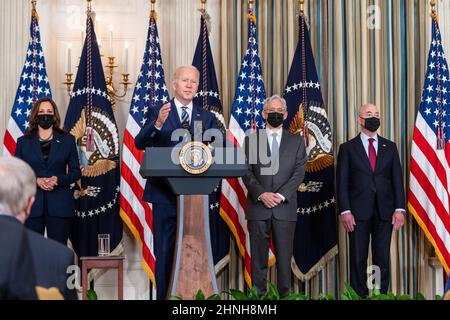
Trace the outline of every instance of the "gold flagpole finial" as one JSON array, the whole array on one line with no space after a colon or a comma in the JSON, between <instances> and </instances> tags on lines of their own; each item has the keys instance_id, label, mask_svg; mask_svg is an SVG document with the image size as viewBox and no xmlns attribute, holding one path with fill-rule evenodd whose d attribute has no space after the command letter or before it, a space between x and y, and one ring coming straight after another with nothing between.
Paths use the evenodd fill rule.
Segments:
<instances>
[{"instance_id":1,"label":"gold flagpole finial","mask_svg":"<svg viewBox=\"0 0 450 320\"><path fill-rule=\"evenodd\" d=\"M248 0L248 2L249 10L253 10L254 0Z\"/></svg>"},{"instance_id":2,"label":"gold flagpole finial","mask_svg":"<svg viewBox=\"0 0 450 320\"><path fill-rule=\"evenodd\" d=\"M435 8L436 4L436 0L430 0L430 4L433 10Z\"/></svg>"},{"instance_id":3,"label":"gold flagpole finial","mask_svg":"<svg viewBox=\"0 0 450 320\"><path fill-rule=\"evenodd\" d=\"M151 6L151 11L155 11L155 8L156 0L150 0Z\"/></svg>"},{"instance_id":4,"label":"gold flagpole finial","mask_svg":"<svg viewBox=\"0 0 450 320\"><path fill-rule=\"evenodd\" d=\"M303 12L304 10L304 4L305 0L299 0L298 5L299 3L299 8L300 12Z\"/></svg>"},{"instance_id":5,"label":"gold flagpole finial","mask_svg":"<svg viewBox=\"0 0 450 320\"><path fill-rule=\"evenodd\" d=\"M202 0L200 1L201 3L201 10L205 10L206 8L206 4L207 0Z\"/></svg>"},{"instance_id":6,"label":"gold flagpole finial","mask_svg":"<svg viewBox=\"0 0 450 320\"><path fill-rule=\"evenodd\" d=\"M37 0L33 0L31 1L32 7L33 8L31 9L36 10L36 6Z\"/></svg>"}]
</instances>

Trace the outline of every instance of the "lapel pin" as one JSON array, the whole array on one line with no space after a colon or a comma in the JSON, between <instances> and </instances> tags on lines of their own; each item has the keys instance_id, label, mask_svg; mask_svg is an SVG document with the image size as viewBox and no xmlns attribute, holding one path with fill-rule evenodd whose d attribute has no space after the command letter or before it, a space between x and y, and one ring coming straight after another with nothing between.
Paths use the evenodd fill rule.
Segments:
<instances>
[{"instance_id":1,"label":"lapel pin","mask_svg":"<svg viewBox=\"0 0 450 320\"><path fill-rule=\"evenodd\" d=\"M386 147L386 144L383 144L383 147Z\"/></svg>"}]
</instances>

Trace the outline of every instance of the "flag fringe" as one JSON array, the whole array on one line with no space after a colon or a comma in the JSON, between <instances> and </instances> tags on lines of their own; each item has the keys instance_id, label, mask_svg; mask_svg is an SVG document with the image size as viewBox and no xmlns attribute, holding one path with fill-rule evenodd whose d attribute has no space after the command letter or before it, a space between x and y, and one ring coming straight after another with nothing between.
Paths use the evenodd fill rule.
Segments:
<instances>
[{"instance_id":1,"label":"flag fringe","mask_svg":"<svg viewBox=\"0 0 450 320\"><path fill-rule=\"evenodd\" d=\"M432 245L438 257L438 258L447 274L450 274L450 267L447 263L442 253L436 243L433 237L430 233L427 227L427 226L420 217L413 206L409 202L408 204L408 208L409 212L413 215L417 223L418 223L426 237Z\"/></svg>"},{"instance_id":2,"label":"flag fringe","mask_svg":"<svg viewBox=\"0 0 450 320\"><path fill-rule=\"evenodd\" d=\"M142 250L143 244L143 243L139 233L127 214L121 207L120 210L120 216L125 224L133 235L135 239L138 243ZM155 276L153 271L144 258L142 258L142 264L143 268L153 285L156 287L156 285Z\"/></svg>"},{"instance_id":3,"label":"flag fringe","mask_svg":"<svg viewBox=\"0 0 450 320\"><path fill-rule=\"evenodd\" d=\"M311 280L314 276L324 268L328 262L338 254L338 246L336 245L326 253L309 271L305 274L301 272L296 263L294 257L292 257L291 264L292 271L294 274L299 280L303 282Z\"/></svg>"}]
</instances>

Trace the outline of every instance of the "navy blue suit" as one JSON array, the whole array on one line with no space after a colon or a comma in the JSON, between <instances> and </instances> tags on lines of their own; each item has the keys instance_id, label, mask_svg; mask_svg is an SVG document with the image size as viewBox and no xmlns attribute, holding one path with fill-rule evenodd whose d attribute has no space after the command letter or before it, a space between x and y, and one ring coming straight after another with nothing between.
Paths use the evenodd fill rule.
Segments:
<instances>
[{"instance_id":1,"label":"navy blue suit","mask_svg":"<svg viewBox=\"0 0 450 320\"><path fill-rule=\"evenodd\" d=\"M0 253L0 300L15 300L19 299L30 300L36 300L37 296L35 288L36 282L35 270L32 257L26 230L16 218L4 215L0 215L0 243L2 243Z\"/></svg>"},{"instance_id":2,"label":"navy blue suit","mask_svg":"<svg viewBox=\"0 0 450 320\"><path fill-rule=\"evenodd\" d=\"M176 226L177 220L176 195L173 194L169 186L163 179L149 178L146 184L143 197L143 200L152 203L153 213L154 247L156 262L156 270L155 274L156 278L157 296L159 300L165 299L167 294L174 251ZM172 147L178 144L180 141L171 141L171 136L173 131L182 127L181 121L178 114L174 101L172 99L170 113L160 131L154 127L162 106L150 109L146 124L135 138L135 144L138 149L143 150L148 147ZM191 132L194 132L194 122L201 122L203 131L213 128L218 129L217 120L213 113L195 106L194 104L191 119Z\"/></svg>"},{"instance_id":3,"label":"navy blue suit","mask_svg":"<svg viewBox=\"0 0 450 320\"><path fill-rule=\"evenodd\" d=\"M74 137L69 134L62 134L54 131L49 156L47 161L44 160L38 135L26 136L20 137L17 142L15 156L25 161L31 166L35 173L37 178L57 176L57 186L51 191L45 191L39 188L37 189L35 202L31 210L31 213L25 225L36 232L43 234L46 225L48 236L66 245L70 233L71 221L74 216L75 202L72 191L70 189L70 184L74 183L81 177L81 173L78 155Z\"/></svg>"},{"instance_id":4,"label":"navy blue suit","mask_svg":"<svg viewBox=\"0 0 450 320\"><path fill-rule=\"evenodd\" d=\"M392 229L392 217L395 209L405 209L405 194L403 184L403 171L395 143L378 135L378 147L375 170L372 170L368 156L361 140L360 134L353 139L341 145L339 149L336 174L337 182L337 196L340 213L349 210L353 215L356 223L355 230L349 234L350 246L350 281L352 286L360 296L367 296L369 292L366 284L367 278L367 265L369 242L371 238L373 264L381 268L381 293L387 293L389 287L390 265L390 248Z\"/></svg>"},{"instance_id":5,"label":"navy blue suit","mask_svg":"<svg viewBox=\"0 0 450 320\"><path fill-rule=\"evenodd\" d=\"M36 277L36 285L45 288L57 288L66 300L70 300L77 299L77 297L75 289L69 289L67 285L67 280L69 275L67 272L68 267L74 264L74 256L72 250L61 244L51 239L46 239L40 234L25 228L28 240L28 245L30 249L32 261L34 268L34 273ZM16 218L8 216L2 216L0 219L6 220L18 226L17 228L23 227L20 222Z\"/></svg>"}]
</instances>

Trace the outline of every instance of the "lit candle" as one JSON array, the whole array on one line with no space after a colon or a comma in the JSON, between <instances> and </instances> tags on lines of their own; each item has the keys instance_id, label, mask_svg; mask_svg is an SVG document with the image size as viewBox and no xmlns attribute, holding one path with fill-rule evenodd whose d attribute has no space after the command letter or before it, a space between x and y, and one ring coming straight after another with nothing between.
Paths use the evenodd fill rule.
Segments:
<instances>
[{"instance_id":1,"label":"lit candle","mask_svg":"<svg viewBox=\"0 0 450 320\"><path fill-rule=\"evenodd\" d=\"M69 42L68 45L68 56L67 61L68 65L66 66L68 66L67 71L68 69L68 73L71 73L71 53L72 43Z\"/></svg>"},{"instance_id":2,"label":"lit candle","mask_svg":"<svg viewBox=\"0 0 450 320\"><path fill-rule=\"evenodd\" d=\"M109 28L110 33L109 42L110 56L113 56L113 25L111 24L110 23Z\"/></svg>"},{"instance_id":3,"label":"lit candle","mask_svg":"<svg viewBox=\"0 0 450 320\"><path fill-rule=\"evenodd\" d=\"M129 47L129 43L127 42L125 42L125 62L124 73L127 74L128 74L128 59Z\"/></svg>"}]
</instances>

